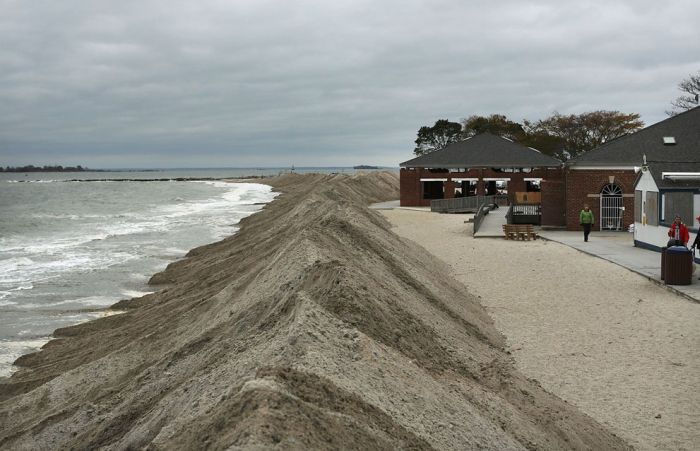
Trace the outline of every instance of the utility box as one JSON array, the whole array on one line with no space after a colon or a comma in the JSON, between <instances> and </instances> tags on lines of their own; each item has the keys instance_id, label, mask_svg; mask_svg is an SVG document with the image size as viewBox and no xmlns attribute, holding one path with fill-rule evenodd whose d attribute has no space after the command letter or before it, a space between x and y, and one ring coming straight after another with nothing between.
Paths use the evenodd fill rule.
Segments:
<instances>
[{"instance_id":1,"label":"utility box","mask_svg":"<svg viewBox=\"0 0 700 451\"><path fill-rule=\"evenodd\" d=\"M665 283L669 285L690 285L692 281L693 255L690 250L683 246L672 246L667 249L665 253L663 272Z\"/></svg>"}]
</instances>

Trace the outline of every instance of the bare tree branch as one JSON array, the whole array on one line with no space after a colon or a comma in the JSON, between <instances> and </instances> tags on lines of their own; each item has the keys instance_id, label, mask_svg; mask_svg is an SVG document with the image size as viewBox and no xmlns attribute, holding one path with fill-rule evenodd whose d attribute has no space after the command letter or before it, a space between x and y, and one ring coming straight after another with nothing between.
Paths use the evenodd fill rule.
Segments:
<instances>
[{"instance_id":1,"label":"bare tree branch","mask_svg":"<svg viewBox=\"0 0 700 451\"><path fill-rule=\"evenodd\" d=\"M689 75L689 77L678 84L678 89L685 94L678 97L670 103L675 108L670 111L665 111L668 115L672 116L684 111L697 107L700 103L698 99L700 95L700 71L695 75Z\"/></svg>"}]
</instances>

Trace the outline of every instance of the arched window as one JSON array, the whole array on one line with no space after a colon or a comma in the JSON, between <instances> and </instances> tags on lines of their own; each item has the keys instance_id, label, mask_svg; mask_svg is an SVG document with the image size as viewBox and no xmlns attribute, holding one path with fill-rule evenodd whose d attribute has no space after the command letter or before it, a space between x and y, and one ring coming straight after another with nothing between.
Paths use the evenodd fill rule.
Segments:
<instances>
[{"instance_id":1,"label":"arched window","mask_svg":"<svg viewBox=\"0 0 700 451\"><path fill-rule=\"evenodd\" d=\"M608 184L603 187L603 188L601 192L601 196L612 196L621 197L622 195L622 190L618 185L614 184Z\"/></svg>"}]
</instances>

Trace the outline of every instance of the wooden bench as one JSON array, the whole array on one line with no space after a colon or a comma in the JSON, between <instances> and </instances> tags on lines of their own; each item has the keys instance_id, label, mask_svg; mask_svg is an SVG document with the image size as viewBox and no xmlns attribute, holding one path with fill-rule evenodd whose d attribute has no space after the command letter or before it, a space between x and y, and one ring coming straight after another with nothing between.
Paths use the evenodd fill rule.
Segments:
<instances>
[{"instance_id":1,"label":"wooden bench","mask_svg":"<svg viewBox=\"0 0 700 451\"><path fill-rule=\"evenodd\" d=\"M533 224L503 224L504 237L505 239L520 240L533 240L538 238L537 234L534 230Z\"/></svg>"}]
</instances>

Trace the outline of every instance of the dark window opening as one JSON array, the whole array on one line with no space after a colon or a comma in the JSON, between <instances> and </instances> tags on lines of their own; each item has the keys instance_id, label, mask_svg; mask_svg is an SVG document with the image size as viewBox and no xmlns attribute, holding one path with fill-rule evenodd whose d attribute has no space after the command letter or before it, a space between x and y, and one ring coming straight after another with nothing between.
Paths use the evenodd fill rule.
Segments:
<instances>
[{"instance_id":1,"label":"dark window opening","mask_svg":"<svg viewBox=\"0 0 700 451\"><path fill-rule=\"evenodd\" d=\"M508 194L508 181L499 180L497 181L485 181L485 191L486 195L503 195Z\"/></svg>"},{"instance_id":2,"label":"dark window opening","mask_svg":"<svg viewBox=\"0 0 700 451\"><path fill-rule=\"evenodd\" d=\"M423 187L423 199L429 200L430 199L444 199L444 186L442 181L422 181Z\"/></svg>"},{"instance_id":3,"label":"dark window opening","mask_svg":"<svg viewBox=\"0 0 700 451\"><path fill-rule=\"evenodd\" d=\"M540 181L526 181L526 192L540 192L541 190Z\"/></svg>"},{"instance_id":4,"label":"dark window opening","mask_svg":"<svg viewBox=\"0 0 700 451\"><path fill-rule=\"evenodd\" d=\"M469 197L477 195L477 181L461 181L455 189L455 197Z\"/></svg>"}]
</instances>

